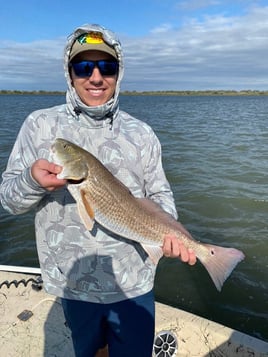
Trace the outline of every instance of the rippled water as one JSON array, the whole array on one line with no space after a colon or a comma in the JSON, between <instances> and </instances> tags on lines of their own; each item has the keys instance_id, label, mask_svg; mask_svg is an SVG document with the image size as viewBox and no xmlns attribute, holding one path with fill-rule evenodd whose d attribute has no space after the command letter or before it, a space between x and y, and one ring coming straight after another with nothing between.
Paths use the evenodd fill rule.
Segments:
<instances>
[{"instance_id":1,"label":"rippled water","mask_svg":"<svg viewBox=\"0 0 268 357\"><path fill-rule=\"evenodd\" d=\"M173 259L163 259L158 266L155 289L157 299L161 301L201 315L268 341L268 194L267 168L268 164L268 97L197 97L121 96L121 108L149 123L154 129L161 141L163 150L163 164L172 187L181 221L196 238L206 242L235 247L244 251L246 259L239 264L225 284L222 292L218 293L204 268L199 263L192 268ZM38 265L35 245L32 214L15 217L8 215L0 206L0 264ZM20 126L26 115L33 110L65 102L63 96L0 96L1 111L0 152L0 168L2 172Z\"/></svg>"}]
</instances>

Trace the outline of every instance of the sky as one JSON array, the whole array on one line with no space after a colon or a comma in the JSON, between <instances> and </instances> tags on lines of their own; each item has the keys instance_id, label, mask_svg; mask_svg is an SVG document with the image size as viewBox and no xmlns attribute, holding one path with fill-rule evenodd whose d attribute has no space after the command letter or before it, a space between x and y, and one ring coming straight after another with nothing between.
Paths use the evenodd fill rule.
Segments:
<instances>
[{"instance_id":1,"label":"sky","mask_svg":"<svg viewBox=\"0 0 268 357\"><path fill-rule=\"evenodd\" d=\"M77 27L86 23L98 23L114 31L120 39L123 48L125 61L125 75L121 86L121 90L138 91L167 90L268 90L268 0L103 0L97 1L41 0L14 0L10 1L2 0L0 6L0 90L66 90L66 85L63 70L63 52L67 36Z\"/></svg>"}]
</instances>

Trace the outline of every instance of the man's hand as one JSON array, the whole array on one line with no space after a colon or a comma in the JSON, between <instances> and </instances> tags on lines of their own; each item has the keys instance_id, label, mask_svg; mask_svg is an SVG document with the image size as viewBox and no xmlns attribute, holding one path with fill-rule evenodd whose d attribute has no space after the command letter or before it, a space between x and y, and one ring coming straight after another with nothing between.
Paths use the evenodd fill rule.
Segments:
<instances>
[{"instance_id":1,"label":"man's hand","mask_svg":"<svg viewBox=\"0 0 268 357\"><path fill-rule=\"evenodd\" d=\"M49 191L53 191L65 185L67 181L62 179L59 179L56 177L58 173L60 173L62 169L62 167L53 163L50 162L44 159L39 159L32 165L31 170L32 177L39 183L39 185Z\"/></svg>"},{"instance_id":2,"label":"man's hand","mask_svg":"<svg viewBox=\"0 0 268 357\"><path fill-rule=\"evenodd\" d=\"M179 258L184 262L190 264L188 265L193 265L195 264L197 259L195 254L192 249L187 249L184 245L176 236L172 235L167 235L164 240L164 243L162 248L163 252L166 257Z\"/></svg>"}]
</instances>

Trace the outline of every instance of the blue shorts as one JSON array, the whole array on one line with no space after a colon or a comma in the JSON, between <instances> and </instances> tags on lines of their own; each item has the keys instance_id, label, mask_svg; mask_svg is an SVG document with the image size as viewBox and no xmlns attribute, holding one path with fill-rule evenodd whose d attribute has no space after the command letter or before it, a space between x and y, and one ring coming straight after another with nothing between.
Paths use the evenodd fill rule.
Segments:
<instances>
[{"instance_id":1,"label":"blue shorts","mask_svg":"<svg viewBox=\"0 0 268 357\"><path fill-rule=\"evenodd\" d=\"M67 323L72 333L72 338L76 357L94 357L98 349L102 348L108 343L109 357L151 357L154 337L155 319L155 307L153 290L145 295L115 303L107 304L92 303L74 300L62 299L62 305Z\"/></svg>"}]
</instances>

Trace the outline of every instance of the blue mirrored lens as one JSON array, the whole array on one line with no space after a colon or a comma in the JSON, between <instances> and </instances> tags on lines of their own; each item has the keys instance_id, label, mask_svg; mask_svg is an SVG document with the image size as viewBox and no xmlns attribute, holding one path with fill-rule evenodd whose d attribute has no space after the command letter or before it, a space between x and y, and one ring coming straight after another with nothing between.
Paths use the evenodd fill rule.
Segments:
<instances>
[{"instance_id":1,"label":"blue mirrored lens","mask_svg":"<svg viewBox=\"0 0 268 357\"><path fill-rule=\"evenodd\" d=\"M92 74L95 67L96 66L99 70L101 74L101 75L105 76L113 75L117 74L119 66L117 61L113 60L102 60L98 61L83 61L71 64L73 68L76 75L76 76L81 77L90 77Z\"/></svg>"}]
</instances>

